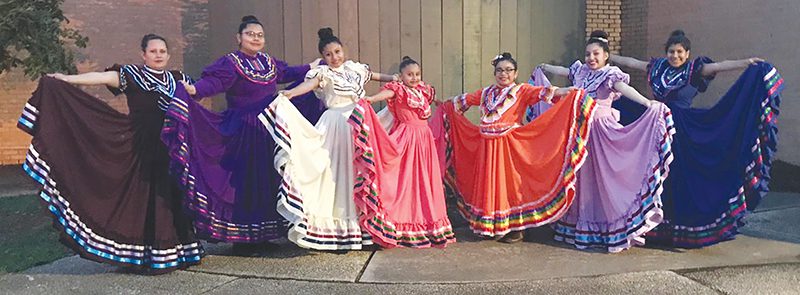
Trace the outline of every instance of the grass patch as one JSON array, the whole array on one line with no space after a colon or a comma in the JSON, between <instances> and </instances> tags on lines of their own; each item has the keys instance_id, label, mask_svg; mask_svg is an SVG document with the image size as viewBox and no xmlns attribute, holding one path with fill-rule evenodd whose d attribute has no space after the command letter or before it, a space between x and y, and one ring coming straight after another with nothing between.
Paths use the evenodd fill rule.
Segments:
<instances>
[{"instance_id":1,"label":"grass patch","mask_svg":"<svg viewBox=\"0 0 800 295\"><path fill-rule=\"evenodd\" d=\"M24 270L34 266L45 264L66 256L71 255L71 251L58 242L58 233L52 226L52 220L51 213L46 210L39 199L38 195L25 195L21 196L0 198L0 238L0 273L16 272Z\"/></svg>"}]
</instances>

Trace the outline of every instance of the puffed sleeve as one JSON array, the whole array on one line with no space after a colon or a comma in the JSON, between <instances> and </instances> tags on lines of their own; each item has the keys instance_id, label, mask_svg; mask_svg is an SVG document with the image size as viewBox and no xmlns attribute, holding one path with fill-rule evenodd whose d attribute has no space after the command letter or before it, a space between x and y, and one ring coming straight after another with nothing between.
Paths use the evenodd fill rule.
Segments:
<instances>
[{"instance_id":1,"label":"puffed sleeve","mask_svg":"<svg viewBox=\"0 0 800 295\"><path fill-rule=\"evenodd\" d=\"M235 82L239 77L234 65L227 55L222 57L204 69L199 80L194 85L197 92L194 96L195 99L199 99L227 91Z\"/></svg>"},{"instance_id":2,"label":"puffed sleeve","mask_svg":"<svg viewBox=\"0 0 800 295\"><path fill-rule=\"evenodd\" d=\"M305 80L310 80L315 79L319 81L319 88L325 88L327 83L328 83L327 79L324 78L325 74L329 67L325 66L320 66L315 68L308 71L305 75Z\"/></svg>"},{"instance_id":3,"label":"puffed sleeve","mask_svg":"<svg viewBox=\"0 0 800 295\"><path fill-rule=\"evenodd\" d=\"M693 62L693 68L690 73L690 77L689 80L692 86L694 86L700 92L705 92L710 84L710 83L715 77L715 75L706 76L702 75L702 71L705 65L714 62L708 57L702 56L696 58Z\"/></svg>"},{"instance_id":4,"label":"puffed sleeve","mask_svg":"<svg viewBox=\"0 0 800 295\"><path fill-rule=\"evenodd\" d=\"M385 84L382 88L382 90L387 90L392 91L395 95L391 98L389 100L390 102L397 101L404 101L404 95L403 86L400 82L394 81L396 82L390 82Z\"/></svg>"},{"instance_id":5,"label":"puffed sleeve","mask_svg":"<svg viewBox=\"0 0 800 295\"><path fill-rule=\"evenodd\" d=\"M359 73L362 77L364 82L371 80L373 72L371 70L368 64L355 63L358 65L354 68L358 69Z\"/></svg>"},{"instance_id":6,"label":"puffed sleeve","mask_svg":"<svg viewBox=\"0 0 800 295\"><path fill-rule=\"evenodd\" d=\"M625 73L617 67L614 66L609 69L606 75L604 83L603 81L605 87L611 91L617 92L614 87L614 84L618 82L622 82L626 84L630 84L630 78L629 74Z\"/></svg>"},{"instance_id":7,"label":"puffed sleeve","mask_svg":"<svg viewBox=\"0 0 800 295\"><path fill-rule=\"evenodd\" d=\"M580 68L584 65L578 60L576 60L569 68L569 70L568 79L574 83L575 79L575 75L582 69Z\"/></svg>"},{"instance_id":8,"label":"puffed sleeve","mask_svg":"<svg viewBox=\"0 0 800 295\"><path fill-rule=\"evenodd\" d=\"M116 71L119 75L119 88L110 87L106 87L112 94L116 96L121 94L125 92L128 85L132 82L129 73L126 73L126 70L131 70L132 66L130 65L125 65L115 64L110 67L106 68L105 71Z\"/></svg>"},{"instance_id":9,"label":"puffed sleeve","mask_svg":"<svg viewBox=\"0 0 800 295\"><path fill-rule=\"evenodd\" d=\"M436 96L436 92L434 87L426 84L426 89L425 93L427 93L429 94L427 98L426 98L429 105L435 100Z\"/></svg>"}]
</instances>

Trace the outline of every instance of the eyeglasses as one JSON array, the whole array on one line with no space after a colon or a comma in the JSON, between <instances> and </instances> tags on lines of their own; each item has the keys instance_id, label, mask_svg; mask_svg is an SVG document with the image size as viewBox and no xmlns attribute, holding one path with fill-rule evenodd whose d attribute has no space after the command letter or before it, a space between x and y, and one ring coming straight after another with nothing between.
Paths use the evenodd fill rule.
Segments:
<instances>
[{"instance_id":1,"label":"eyeglasses","mask_svg":"<svg viewBox=\"0 0 800 295\"><path fill-rule=\"evenodd\" d=\"M495 74L505 73L509 73L509 74L517 70L518 69L512 68L504 68L506 69L500 68L495 68Z\"/></svg>"},{"instance_id":2,"label":"eyeglasses","mask_svg":"<svg viewBox=\"0 0 800 295\"><path fill-rule=\"evenodd\" d=\"M247 31L248 32L242 32L242 34L244 34L252 38L259 38L263 39L264 37L264 33L262 32Z\"/></svg>"}]
</instances>

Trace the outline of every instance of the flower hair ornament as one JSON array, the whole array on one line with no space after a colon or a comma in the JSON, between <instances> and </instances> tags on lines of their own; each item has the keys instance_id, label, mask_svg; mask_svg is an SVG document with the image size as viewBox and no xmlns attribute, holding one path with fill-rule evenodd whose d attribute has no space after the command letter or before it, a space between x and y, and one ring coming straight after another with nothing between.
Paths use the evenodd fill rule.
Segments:
<instances>
[{"instance_id":1,"label":"flower hair ornament","mask_svg":"<svg viewBox=\"0 0 800 295\"><path fill-rule=\"evenodd\" d=\"M501 54L499 54L495 56L491 61L493 63L498 60L502 58L504 56Z\"/></svg>"}]
</instances>

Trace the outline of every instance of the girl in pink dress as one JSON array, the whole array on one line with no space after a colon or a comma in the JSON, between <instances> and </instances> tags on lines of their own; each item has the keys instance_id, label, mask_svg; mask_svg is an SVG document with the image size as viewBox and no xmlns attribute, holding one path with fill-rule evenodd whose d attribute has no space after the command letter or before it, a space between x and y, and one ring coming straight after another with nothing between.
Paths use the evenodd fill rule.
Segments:
<instances>
[{"instance_id":1,"label":"girl in pink dress","mask_svg":"<svg viewBox=\"0 0 800 295\"><path fill-rule=\"evenodd\" d=\"M406 56L400 64L401 81L387 83L380 92L365 99L370 102L387 100L388 110L381 112L391 121L384 125L389 137L377 136L390 140L379 144L393 146L397 153L391 163L384 163L382 173L378 176L381 194L379 200L369 200L358 202L363 213L361 221L362 225L373 237L373 241L385 247L394 247L398 246L415 248L442 247L456 241L447 213L441 172L433 135L427 121L431 114L430 104L435 100L435 90L421 80L421 67L417 62Z\"/></svg>"}]
</instances>

